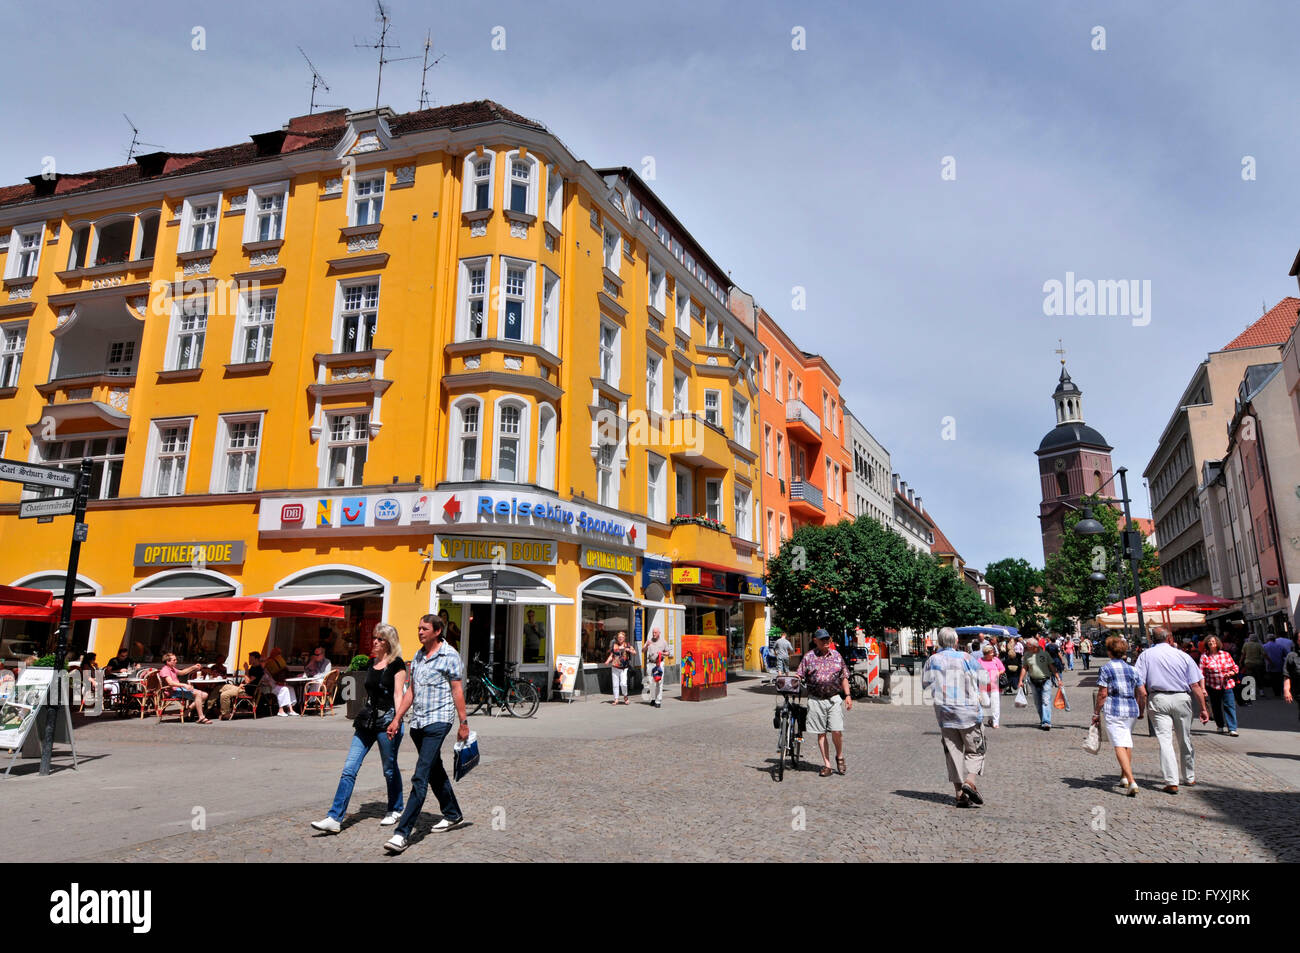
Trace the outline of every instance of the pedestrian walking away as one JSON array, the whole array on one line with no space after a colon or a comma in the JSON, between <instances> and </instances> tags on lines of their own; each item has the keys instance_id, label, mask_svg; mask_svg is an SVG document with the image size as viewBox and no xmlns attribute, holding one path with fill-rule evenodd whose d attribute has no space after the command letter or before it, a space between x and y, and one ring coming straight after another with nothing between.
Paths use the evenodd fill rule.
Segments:
<instances>
[{"instance_id":1,"label":"pedestrian walking away","mask_svg":"<svg viewBox=\"0 0 1300 953\"><path fill-rule=\"evenodd\" d=\"M1266 677L1272 690L1274 697L1283 697L1283 667L1286 656L1295 649L1295 644L1289 639L1279 636L1271 635L1264 647L1264 660Z\"/></svg>"},{"instance_id":2,"label":"pedestrian walking away","mask_svg":"<svg viewBox=\"0 0 1300 953\"><path fill-rule=\"evenodd\" d=\"M613 704L618 706L621 691L624 706L630 704L630 699L628 695L628 682L627 678L634 650L627 642L626 631L619 631L615 641L611 646L604 664L611 665L611 678L613 689Z\"/></svg>"},{"instance_id":3,"label":"pedestrian walking away","mask_svg":"<svg viewBox=\"0 0 1300 953\"><path fill-rule=\"evenodd\" d=\"M1089 638L1085 636L1080 643L1080 656L1084 671L1090 670L1090 661L1093 650L1093 644Z\"/></svg>"},{"instance_id":4,"label":"pedestrian walking away","mask_svg":"<svg viewBox=\"0 0 1300 953\"><path fill-rule=\"evenodd\" d=\"M818 775L824 777L832 774L827 737L829 733L834 746L837 770L842 775L846 773L847 766L843 753L844 710L853 708L847 667L842 656L832 647L830 634L820 627L813 635L813 651L804 654L796 673L802 680L809 694L808 713L805 730L818 735L818 746L824 763Z\"/></svg>"},{"instance_id":5,"label":"pedestrian walking away","mask_svg":"<svg viewBox=\"0 0 1300 953\"><path fill-rule=\"evenodd\" d=\"M982 721L982 706L988 691L988 671L969 654L957 651L957 632L946 626L937 633L941 651L928 660L923 671L922 688L933 704L940 731L949 780L954 786L956 807L963 808L984 804L975 779L982 776L985 762L986 742Z\"/></svg>"},{"instance_id":6,"label":"pedestrian walking away","mask_svg":"<svg viewBox=\"0 0 1300 953\"><path fill-rule=\"evenodd\" d=\"M1123 636L1113 635L1106 639L1105 646L1109 659L1099 670L1097 701L1092 723L1097 726L1104 721L1106 732L1112 744L1121 772L1121 791L1131 797L1139 793L1132 769L1132 725L1144 715L1145 693L1141 693L1144 701L1139 701L1139 689L1142 685L1141 677L1126 660L1129 647Z\"/></svg>"},{"instance_id":7,"label":"pedestrian walking away","mask_svg":"<svg viewBox=\"0 0 1300 953\"><path fill-rule=\"evenodd\" d=\"M647 681L649 688L649 702L652 707L662 708L663 682L663 668L668 656L668 644L662 636L660 629L656 627L652 631L651 638L645 645L645 670L648 674Z\"/></svg>"},{"instance_id":8,"label":"pedestrian walking away","mask_svg":"<svg viewBox=\"0 0 1300 953\"><path fill-rule=\"evenodd\" d=\"M793 644L789 640L786 634L783 631L780 636L773 645L777 670L777 674L789 674L789 658L794 648Z\"/></svg>"},{"instance_id":9,"label":"pedestrian walking away","mask_svg":"<svg viewBox=\"0 0 1300 953\"><path fill-rule=\"evenodd\" d=\"M1229 653L1224 649L1222 641L1216 636L1211 635L1205 641L1205 649L1200 658L1200 666L1214 719L1220 735L1225 733L1232 737L1238 737L1235 689L1238 666Z\"/></svg>"},{"instance_id":10,"label":"pedestrian walking away","mask_svg":"<svg viewBox=\"0 0 1300 953\"><path fill-rule=\"evenodd\" d=\"M1000 723L1000 679L1002 674L1006 669L1004 663L996 656L994 645L987 644L983 647L982 658L978 661L987 674L988 682L988 701L984 708L985 716L989 725L993 728L998 728Z\"/></svg>"},{"instance_id":11,"label":"pedestrian walking away","mask_svg":"<svg viewBox=\"0 0 1300 953\"><path fill-rule=\"evenodd\" d=\"M1053 698L1051 688L1059 683L1059 677L1048 653L1033 640L1026 642L1026 649L1018 688L1023 687L1026 679L1028 679L1040 719L1040 730L1050 730Z\"/></svg>"},{"instance_id":12,"label":"pedestrian walking away","mask_svg":"<svg viewBox=\"0 0 1300 953\"><path fill-rule=\"evenodd\" d=\"M1286 704L1292 704L1300 694L1300 649L1294 649L1285 657L1283 666L1284 680L1283 684L1284 692L1283 698Z\"/></svg>"},{"instance_id":13,"label":"pedestrian walking away","mask_svg":"<svg viewBox=\"0 0 1300 953\"><path fill-rule=\"evenodd\" d=\"M1152 725L1159 745L1161 768L1165 783L1164 792L1177 795L1181 776L1189 786L1196 784L1194 753L1191 737L1192 703L1195 698L1202 723L1208 723L1210 717L1201 671L1188 655L1177 648L1171 630L1159 626L1153 631L1154 644L1139 655L1134 667L1140 683L1137 689L1138 706L1149 708Z\"/></svg>"},{"instance_id":14,"label":"pedestrian walking away","mask_svg":"<svg viewBox=\"0 0 1300 953\"><path fill-rule=\"evenodd\" d=\"M1250 706L1262 690L1265 674L1265 662L1264 647L1258 635L1252 633L1243 645L1241 650L1240 665L1245 677L1251 680L1252 691L1243 695L1243 704Z\"/></svg>"},{"instance_id":15,"label":"pedestrian walking away","mask_svg":"<svg viewBox=\"0 0 1300 953\"><path fill-rule=\"evenodd\" d=\"M428 787L432 784L443 818L432 827L432 832L444 832L461 825L465 821L440 757L440 748L454 721L458 721L457 740L468 741L470 731L465 711L462 664L459 653L443 640L443 621L435 615L421 616L418 629L420 646L409 667L411 690L398 699L395 714L387 729L390 740L395 738L409 709L411 715L410 734L417 753L417 762L407 803L392 838L383 845L386 851L396 854L407 849L414 824L423 807Z\"/></svg>"},{"instance_id":16,"label":"pedestrian walking away","mask_svg":"<svg viewBox=\"0 0 1300 953\"><path fill-rule=\"evenodd\" d=\"M378 744L387 794L387 810L380 827L396 825L403 810L403 791L397 756L403 735L400 723L391 737L387 729L396 716L396 700L404 696L407 683L407 667L400 655L400 642L396 628L383 622L374 628L371 651L372 662L365 677L366 705L353 723L354 731L349 750L332 805L326 817L311 824L314 829L332 834L340 832L360 768L371 748Z\"/></svg>"}]
</instances>

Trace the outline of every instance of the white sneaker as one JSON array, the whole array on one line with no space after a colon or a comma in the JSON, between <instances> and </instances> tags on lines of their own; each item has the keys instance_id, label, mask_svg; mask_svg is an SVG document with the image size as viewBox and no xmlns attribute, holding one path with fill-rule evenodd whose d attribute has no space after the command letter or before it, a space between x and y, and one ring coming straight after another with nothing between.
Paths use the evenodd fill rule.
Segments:
<instances>
[{"instance_id":1,"label":"white sneaker","mask_svg":"<svg viewBox=\"0 0 1300 953\"><path fill-rule=\"evenodd\" d=\"M291 709L289 713L289 717L300 717L300 712Z\"/></svg>"},{"instance_id":2,"label":"white sneaker","mask_svg":"<svg viewBox=\"0 0 1300 953\"><path fill-rule=\"evenodd\" d=\"M311 827L319 831L337 835L341 830L341 825L331 817L326 816L323 820L311 822Z\"/></svg>"},{"instance_id":3,"label":"white sneaker","mask_svg":"<svg viewBox=\"0 0 1300 953\"><path fill-rule=\"evenodd\" d=\"M391 826L397 823L401 816L401 812L390 812L380 821L380 826Z\"/></svg>"},{"instance_id":4,"label":"white sneaker","mask_svg":"<svg viewBox=\"0 0 1300 953\"><path fill-rule=\"evenodd\" d=\"M408 846L408 842L406 838L396 834L386 842L383 846L386 851L392 854L398 854L404 851Z\"/></svg>"},{"instance_id":5,"label":"white sneaker","mask_svg":"<svg viewBox=\"0 0 1300 953\"><path fill-rule=\"evenodd\" d=\"M464 817L459 820L453 821L444 817L431 828L432 832L445 832L465 824Z\"/></svg>"},{"instance_id":6,"label":"white sneaker","mask_svg":"<svg viewBox=\"0 0 1300 953\"><path fill-rule=\"evenodd\" d=\"M277 717L288 717L288 716L285 712L281 711L280 711L278 712L277 713Z\"/></svg>"}]
</instances>

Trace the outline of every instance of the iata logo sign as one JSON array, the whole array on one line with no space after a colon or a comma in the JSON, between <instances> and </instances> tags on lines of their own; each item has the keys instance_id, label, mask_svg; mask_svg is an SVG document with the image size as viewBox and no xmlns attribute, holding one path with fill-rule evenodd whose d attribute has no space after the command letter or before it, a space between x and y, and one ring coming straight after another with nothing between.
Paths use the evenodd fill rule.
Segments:
<instances>
[{"instance_id":1,"label":"iata logo sign","mask_svg":"<svg viewBox=\"0 0 1300 953\"><path fill-rule=\"evenodd\" d=\"M393 498L382 498L374 504L374 518L377 523L395 523L401 516L401 507L399 501Z\"/></svg>"},{"instance_id":2,"label":"iata logo sign","mask_svg":"<svg viewBox=\"0 0 1300 953\"><path fill-rule=\"evenodd\" d=\"M300 503L284 504L281 509L280 518L281 523L285 525L301 525L305 516L305 507Z\"/></svg>"}]
</instances>

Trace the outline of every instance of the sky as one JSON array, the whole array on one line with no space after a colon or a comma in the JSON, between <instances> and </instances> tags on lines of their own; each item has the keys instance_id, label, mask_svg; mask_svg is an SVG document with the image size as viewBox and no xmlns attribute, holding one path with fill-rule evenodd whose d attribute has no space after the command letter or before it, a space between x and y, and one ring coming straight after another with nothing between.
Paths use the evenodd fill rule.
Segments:
<instances>
[{"instance_id":1,"label":"sky","mask_svg":"<svg viewBox=\"0 0 1300 953\"><path fill-rule=\"evenodd\" d=\"M845 402L891 453L892 469L910 484L970 566L1020 555L1041 566L1036 447L1053 424L1060 338L1089 423L1114 444L1113 465L1129 467L1135 515L1150 514L1141 474L1195 366L1297 286L1287 273L1300 243L1297 101L1293 66L1300 7L1264 2L787 3L461 3L390 0L392 57L421 56L427 31L441 60L427 75L434 105L488 98L543 123L591 166L654 167L650 184L703 246L808 351L823 354L840 375ZM134 121L146 146L185 152L237 143L308 111L312 74L296 48L301 45L329 84L316 101L359 110L375 106L376 57L374 0L320 0L309 5L136 0L128 17L110 3L10 3L0 53L21 85L0 98L0 183L21 183L51 155L62 173L123 163ZM1124 315L1045 314L1045 283L1077 280L1139 282L1144 308ZM418 107L422 64L416 59L387 64L380 101L401 113Z\"/></svg>"}]
</instances>

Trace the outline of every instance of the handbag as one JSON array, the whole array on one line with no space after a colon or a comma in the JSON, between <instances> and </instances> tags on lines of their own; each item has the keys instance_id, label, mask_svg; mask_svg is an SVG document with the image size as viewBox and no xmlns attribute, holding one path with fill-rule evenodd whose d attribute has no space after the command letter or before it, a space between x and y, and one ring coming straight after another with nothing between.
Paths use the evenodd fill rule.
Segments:
<instances>
[{"instance_id":1,"label":"handbag","mask_svg":"<svg viewBox=\"0 0 1300 953\"><path fill-rule=\"evenodd\" d=\"M1014 701L1014 707L1022 709L1028 707L1028 701L1023 684L1020 684L1016 693Z\"/></svg>"},{"instance_id":2,"label":"handbag","mask_svg":"<svg viewBox=\"0 0 1300 953\"><path fill-rule=\"evenodd\" d=\"M353 719L353 727L358 730L377 733L386 730L391 720L391 715L396 713L392 710L381 712L368 705Z\"/></svg>"},{"instance_id":3,"label":"handbag","mask_svg":"<svg viewBox=\"0 0 1300 953\"><path fill-rule=\"evenodd\" d=\"M480 758L478 741L476 732L471 731L466 741L456 741L453 747L453 781L459 781L473 769L479 762Z\"/></svg>"},{"instance_id":4,"label":"handbag","mask_svg":"<svg viewBox=\"0 0 1300 953\"><path fill-rule=\"evenodd\" d=\"M1083 744L1083 748L1094 755L1099 753L1101 744L1099 727L1095 724L1090 726L1086 739Z\"/></svg>"}]
</instances>

